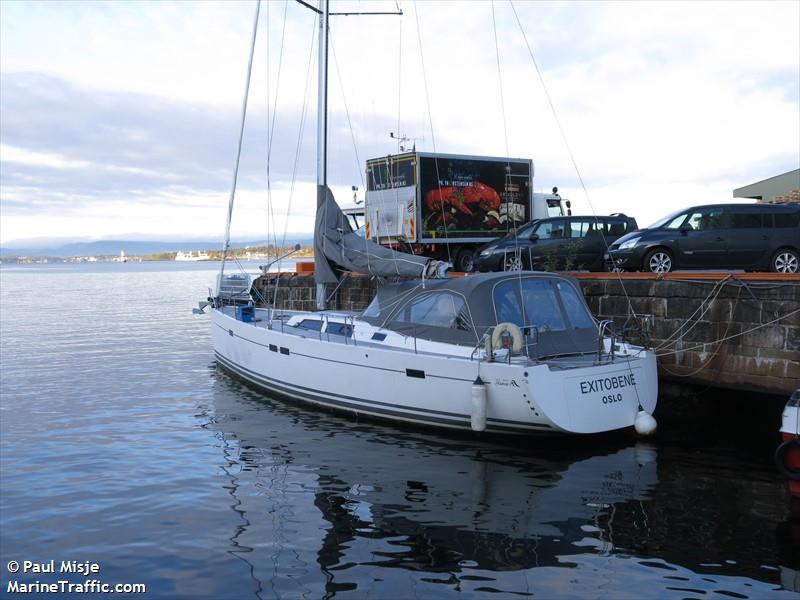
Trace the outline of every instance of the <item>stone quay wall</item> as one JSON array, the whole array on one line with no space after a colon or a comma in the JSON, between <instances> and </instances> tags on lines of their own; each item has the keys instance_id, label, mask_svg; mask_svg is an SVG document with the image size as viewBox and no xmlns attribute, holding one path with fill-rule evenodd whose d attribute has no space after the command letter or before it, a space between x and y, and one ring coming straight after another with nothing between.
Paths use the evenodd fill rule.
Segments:
<instances>
[{"instance_id":1,"label":"stone quay wall","mask_svg":"<svg viewBox=\"0 0 800 600\"><path fill-rule=\"evenodd\" d=\"M629 315L629 303L637 315L652 315L649 333L628 329L628 338L637 343L646 342L657 349L660 376L662 380L785 395L800 387L800 276L777 274L686 273L658 275L632 273L618 274L571 273L578 280L589 307L596 318L613 320L617 331L621 331ZM313 273L286 273L259 278L255 284L265 298L273 298L277 287L277 307L296 310L313 310L315 285ZM347 274L335 291L329 288L331 310L362 311L372 301L378 282L365 276Z\"/></svg>"}]
</instances>

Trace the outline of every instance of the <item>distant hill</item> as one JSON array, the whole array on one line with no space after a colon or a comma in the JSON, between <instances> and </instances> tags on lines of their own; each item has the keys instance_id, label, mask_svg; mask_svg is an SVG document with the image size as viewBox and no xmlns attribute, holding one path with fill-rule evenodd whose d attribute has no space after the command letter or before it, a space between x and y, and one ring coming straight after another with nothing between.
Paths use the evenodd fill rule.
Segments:
<instances>
[{"instance_id":1,"label":"distant hill","mask_svg":"<svg viewBox=\"0 0 800 600\"><path fill-rule=\"evenodd\" d=\"M19 247L0 247L0 256L40 256L63 257L88 256L104 256L119 255L120 251L124 251L127 256L144 256L152 254L166 252L212 250L221 250L221 241L163 241L103 240L88 242L73 242L58 246ZM264 246L264 240L244 242L232 242L231 247L242 248L248 246ZM310 238L287 238L286 245L298 243L306 245L314 241Z\"/></svg>"}]
</instances>

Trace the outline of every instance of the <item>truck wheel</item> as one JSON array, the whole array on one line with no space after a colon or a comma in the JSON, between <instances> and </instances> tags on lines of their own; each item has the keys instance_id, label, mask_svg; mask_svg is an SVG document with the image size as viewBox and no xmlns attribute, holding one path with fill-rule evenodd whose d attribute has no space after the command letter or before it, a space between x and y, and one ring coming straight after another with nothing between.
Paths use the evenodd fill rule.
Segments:
<instances>
[{"instance_id":1,"label":"truck wheel","mask_svg":"<svg viewBox=\"0 0 800 600\"><path fill-rule=\"evenodd\" d=\"M775 253L770 263L770 268L772 272L789 273L798 273L800 270L800 258L797 251L787 248L782 248Z\"/></svg>"},{"instance_id":2,"label":"truck wheel","mask_svg":"<svg viewBox=\"0 0 800 600\"><path fill-rule=\"evenodd\" d=\"M474 250L471 248L463 248L457 254L455 262L455 270L461 272L470 272L474 270Z\"/></svg>"},{"instance_id":3,"label":"truck wheel","mask_svg":"<svg viewBox=\"0 0 800 600\"><path fill-rule=\"evenodd\" d=\"M657 248L648 252L645 257L643 263L643 270L655 273L661 273L673 271L673 259L670 252L663 248Z\"/></svg>"}]
</instances>

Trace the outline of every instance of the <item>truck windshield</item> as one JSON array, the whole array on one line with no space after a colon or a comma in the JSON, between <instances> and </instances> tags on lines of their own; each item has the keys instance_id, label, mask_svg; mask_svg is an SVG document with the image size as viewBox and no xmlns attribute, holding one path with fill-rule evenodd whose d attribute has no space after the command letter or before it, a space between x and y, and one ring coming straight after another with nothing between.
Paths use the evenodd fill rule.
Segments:
<instances>
[{"instance_id":1,"label":"truck windshield","mask_svg":"<svg viewBox=\"0 0 800 600\"><path fill-rule=\"evenodd\" d=\"M563 211L560 199L553 198L547 200L547 207L548 217L561 216L563 215Z\"/></svg>"}]
</instances>

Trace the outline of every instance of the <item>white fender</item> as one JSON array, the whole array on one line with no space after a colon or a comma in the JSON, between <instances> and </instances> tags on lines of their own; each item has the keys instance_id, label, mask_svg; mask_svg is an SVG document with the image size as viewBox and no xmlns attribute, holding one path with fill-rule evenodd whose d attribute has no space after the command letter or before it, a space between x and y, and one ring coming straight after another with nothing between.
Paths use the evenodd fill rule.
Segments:
<instances>
[{"instance_id":1,"label":"white fender","mask_svg":"<svg viewBox=\"0 0 800 600\"><path fill-rule=\"evenodd\" d=\"M475 431L484 431L486 427L488 400L486 386L479 375L471 387L472 410L471 417L471 428Z\"/></svg>"},{"instance_id":2,"label":"white fender","mask_svg":"<svg viewBox=\"0 0 800 600\"><path fill-rule=\"evenodd\" d=\"M634 426L636 433L642 436L648 436L654 434L657 428L657 423L654 417L643 410L640 410L637 414L634 421Z\"/></svg>"}]
</instances>

